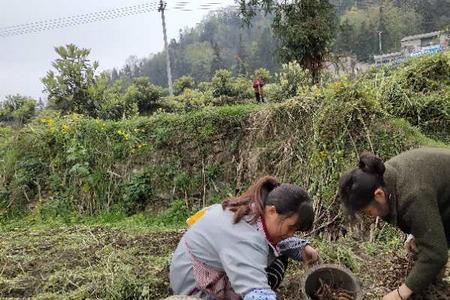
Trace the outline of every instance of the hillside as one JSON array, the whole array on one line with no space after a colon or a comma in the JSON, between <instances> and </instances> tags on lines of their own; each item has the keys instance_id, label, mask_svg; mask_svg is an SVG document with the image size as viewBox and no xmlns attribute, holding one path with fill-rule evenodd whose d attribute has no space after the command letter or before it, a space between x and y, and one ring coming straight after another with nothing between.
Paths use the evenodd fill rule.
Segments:
<instances>
[{"instance_id":1,"label":"hillside","mask_svg":"<svg viewBox=\"0 0 450 300\"><path fill-rule=\"evenodd\" d=\"M95 297L113 299L158 299L168 294L166 274L167 261L179 237L187 216L201 207L215 203L246 188L251 181L260 175L271 174L286 182L294 182L305 187L314 199L317 218L311 237L326 262L342 263L357 274L367 292L367 299L376 299L390 286L396 283L392 276L381 271L397 261L407 263L401 251L402 236L390 227L364 228L351 233L364 238L364 242L357 242L350 236L342 237L341 230L345 224L335 197L336 183L340 174L355 163L358 153L365 149L373 151L385 159L404 150L424 145L448 147L450 133L450 57L447 53L408 61L400 66L371 71L354 81L343 79L321 87L305 87L294 98L281 102L211 106L181 113L159 112L149 117L138 117L122 121L105 121L74 114L61 117L56 114L41 115L22 128L0 127L0 210L1 218L0 297L34 297L42 299ZM295 264L281 293L290 299L297 293L302 269ZM448 293L442 287L437 293ZM389 254L390 260L382 261Z\"/></svg>"}]
</instances>

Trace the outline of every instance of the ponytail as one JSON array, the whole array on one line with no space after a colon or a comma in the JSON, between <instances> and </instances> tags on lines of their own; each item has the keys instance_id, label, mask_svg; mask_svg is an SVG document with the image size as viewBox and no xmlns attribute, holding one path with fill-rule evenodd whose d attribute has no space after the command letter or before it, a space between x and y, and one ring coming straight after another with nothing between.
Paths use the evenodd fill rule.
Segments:
<instances>
[{"instance_id":1,"label":"ponytail","mask_svg":"<svg viewBox=\"0 0 450 300\"><path fill-rule=\"evenodd\" d=\"M266 176L259 179L251 185L249 189L240 196L236 198L226 199L228 200L223 201L222 206L223 209L228 209L234 213L234 220L233 220L235 224L241 221L242 218L247 215L254 214L250 222L256 222L257 219L264 214L264 209L266 205L267 198L270 192L281 184L275 178L270 176Z\"/></svg>"},{"instance_id":2,"label":"ponytail","mask_svg":"<svg viewBox=\"0 0 450 300\"><path fill-rule=\"evenodd\" d=\"M237 198L225 200L222 204L222 209L228 209L234 213L234 217L233 221L235 224L241 221L244 216L249 215L253 216L250 220L251 223L256 222L257 219L264 216L265 206L272 206L276 208L277 213L285 217L289 217L294 215L298 215L298 221L296 225L299 231L307 231L311 229L314 219L314 210L312 205L312 201L307 192L298 186L293 184L280 183L273 177L267 176L259 179L243 194Z\"/></svg>"}]
</instances>

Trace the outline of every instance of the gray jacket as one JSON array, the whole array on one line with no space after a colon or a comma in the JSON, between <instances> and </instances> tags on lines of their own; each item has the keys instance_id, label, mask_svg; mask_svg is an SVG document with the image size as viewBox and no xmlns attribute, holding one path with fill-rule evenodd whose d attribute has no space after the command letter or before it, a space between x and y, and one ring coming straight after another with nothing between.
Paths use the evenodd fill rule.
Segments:
<instances>
[{"instance_id":1,"label":"gray jacket","mask_svg":"<svg viewBox=\"0 0 450 300\"><path fill-rule=\"evenodd\" d=\"M276 258L274 251L266 239L264 233L259 230L257 224L251 224L244 220L233 225L233 213L222 209L221 205L213 205L206 212L185 234L179 244L173 256L170 268L170 286L176 294L189 294L196 286L192 268L191 258L185 244L189 245L192 255L208 266L225 271L235 292L243 297L247 293L254 289L270 289L267 276L266 269ZM289 248L286 252L288 256L299 259L301 254L298 247L296 252L289 256ZM304 240L301 249L308 243Z\"/></svg>"}]
</instances>

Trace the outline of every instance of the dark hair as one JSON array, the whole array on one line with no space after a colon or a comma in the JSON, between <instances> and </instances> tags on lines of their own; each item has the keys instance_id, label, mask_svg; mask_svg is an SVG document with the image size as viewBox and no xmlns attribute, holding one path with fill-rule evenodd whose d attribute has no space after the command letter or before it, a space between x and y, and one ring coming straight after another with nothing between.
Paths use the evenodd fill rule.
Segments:
<instances>
[{"instance_id":1,"label":"dark hair","mask_svg":"<svg viewBox=\"0 0 450 300\"><path fill-rule=\"evenodd\" d=\"M312 202L307 192L298 186L291 184L281 184L273 177L267 176L259 179L245 192L239 197L225 200L222 204L223 209L228 209L234 213L234 223L238 223L246 215L253 215L250 221L253 224L258 218L263 216L265 207L269 205L274 206L278 214L288 217L298 214L298 220L297 229L301 231L306 231L311 229L314 219L314 211L312 206Z\"/></svg>"},{"instance_id":2,"label":"dark hair","mask_svg":"<svg viewBox=\"0 0 450 300\"><path fill-rule=\"evenodd\" d=\"M363 152L360 156L358 167L348 172L342 176L339 181L339 196L345 207L347 209L351 212L356 212L361 210L368 206L374 199L374 193L376 189L386 186L385 185L383 177L385 171L385 167L383 162L380 158L369 152Z\"/></svg>"}]
</instances>

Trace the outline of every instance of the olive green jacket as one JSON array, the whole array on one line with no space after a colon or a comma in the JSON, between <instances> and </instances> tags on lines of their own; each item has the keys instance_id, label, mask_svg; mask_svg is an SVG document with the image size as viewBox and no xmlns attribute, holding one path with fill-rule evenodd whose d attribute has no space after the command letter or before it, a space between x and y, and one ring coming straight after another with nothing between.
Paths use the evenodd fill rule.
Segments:
<instances>
[{"instance_id":1,"label":"olive green jacket","mask_svg":"<svg viewBox=\"0 0 450 300\"><path fill-rule=\"evenodd\" d=\"M413 290L420 290L426 287L434 280L448 260L448 252L450 241L450 150L434 148L422 148L404 152L386 162L386 171L384 176L390 209L390 214L383 219L388 222L398 227L406 233L414 235L418 250L417 260L406 280L406 285Z\"/></svg>"}]
</instances>

